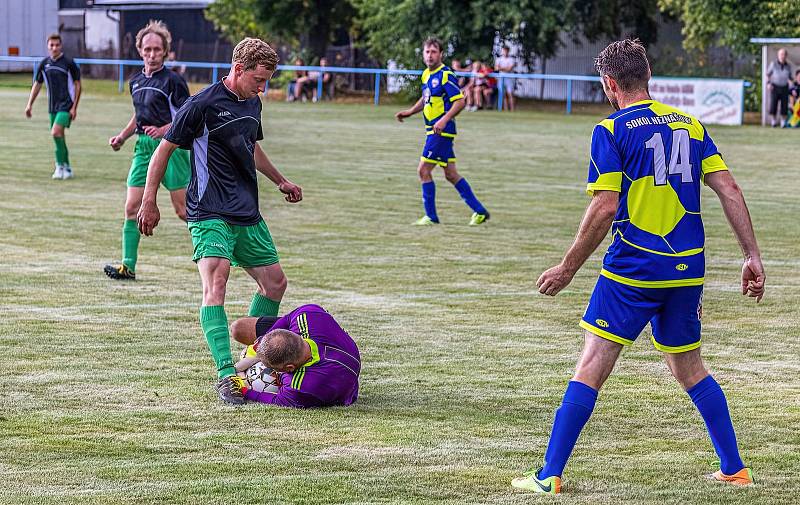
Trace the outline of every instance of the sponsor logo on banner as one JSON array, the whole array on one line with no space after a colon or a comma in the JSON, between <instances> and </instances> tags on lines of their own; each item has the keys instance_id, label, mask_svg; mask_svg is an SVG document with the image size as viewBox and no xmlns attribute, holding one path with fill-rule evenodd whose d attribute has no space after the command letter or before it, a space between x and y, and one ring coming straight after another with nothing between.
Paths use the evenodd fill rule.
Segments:
<instances>
[{"instance_id":1,"label":"sponsor logo on banner","mask_svg":"<svg viewBox=\"0 0 800 505\"><path fill-rule=\"evenodd\" d=\"M739 80L709 79L681 79L653 78L650 82L650 94L653 99L679 109L698 118L702 123L713 124L738 125L742 122L743 81Z\"/></svg>"}]
</instances>

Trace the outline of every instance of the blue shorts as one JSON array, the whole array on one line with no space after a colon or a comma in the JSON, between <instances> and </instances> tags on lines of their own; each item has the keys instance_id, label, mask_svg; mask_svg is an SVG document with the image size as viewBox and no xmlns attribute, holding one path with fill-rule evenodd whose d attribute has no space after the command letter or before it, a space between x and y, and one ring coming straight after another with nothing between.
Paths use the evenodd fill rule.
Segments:
<instances>
[{"instance_id":1,"label":"blue shorts","mask_svg":"<svg viewBox=\"0 0 800 505\"><path fill-rule=\"evenodd\" d=\"M698 348L701 343L701 325L703 286L693 286L669 288L643 288L626 285L601 276L598 280L585 313L580 323L581 327L593 334L624 345L632 344L647 324L651 324L653 335L653 344L660 351L671 353L685 352Z\"/></svg>"},{"instance_id":2,"label":"blue shorts","mask_svg":"<svg viewBox=\"0 0 800 505\"><path fill-rule=\"evenodd\" d=\"M456 159L453 148L454 138L433 134L427 136L420 161L436 164L446 168L448 163L455 163Z\"/></svg>"}]
</instances>

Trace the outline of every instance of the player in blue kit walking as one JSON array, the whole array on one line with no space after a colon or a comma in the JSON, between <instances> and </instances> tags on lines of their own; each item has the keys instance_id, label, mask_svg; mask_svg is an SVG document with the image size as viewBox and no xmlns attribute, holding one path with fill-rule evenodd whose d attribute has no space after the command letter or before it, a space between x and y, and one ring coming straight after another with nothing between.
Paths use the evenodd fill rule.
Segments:
<instances>
[{"instance_id":1,"label":"player in blue kit walking","mask_svg":"<svg viewBox=\"0 0 800 505\"><path fill-rule=\"evenodd\" d=\"M452 71L442 63L443 43L435 38L428 38L423 44L423 58L427 67L422 76L422 97L409 109L397 112L394 117L400 122L422 110L424 118L427 137L418 168L418 172L422 186L422 192L425 215L413 224L418 225L433 225L439 223L435 202L435 185L432 175L435 166L441 166L448 181L453 184L467 205L474 210L469 225L474 226L484 223L491 215L475 196L469 184L456 170L456 159L453 147L456 131L455 117L465 106L464 97L458 85L458 79Z\"/></svg>"},{"instance_id":2,"label":"player in blue kit walking","mask_svg":"<svg viewBox=\"0 0 800 505\"><path fill-rule=\"evenodd\" d=\"M512 486L536 492L560 493L561 475L579 435L594 408L598 392L612 370L623 346L631 345L648 323L652 326L654 346L664 354L669 369L699 410L720 460L720 469L709 476L715 480L744 485L752 483L752 474L740 457L725 395L704 364L700 355L702 298L705 266L703 225L700 212L701 181L717 194L744 255L741 279L742 293L760 300L765 292L765 274L749 214L741 191L703 125L688 114L650 99L648 88L650 69L644 47L634 39L611 43L595 60L605 92L616 112L595 126L592 139L587 191L592 197L574 242L560 264L544 272L537 281L540 293L553 296L569 284L577 271L612 229L612 243L605 256L599 279L580 324L585 331L585 343L575 374L556 413L543 467L513 480Z\"/></svg>"}]
</instances>

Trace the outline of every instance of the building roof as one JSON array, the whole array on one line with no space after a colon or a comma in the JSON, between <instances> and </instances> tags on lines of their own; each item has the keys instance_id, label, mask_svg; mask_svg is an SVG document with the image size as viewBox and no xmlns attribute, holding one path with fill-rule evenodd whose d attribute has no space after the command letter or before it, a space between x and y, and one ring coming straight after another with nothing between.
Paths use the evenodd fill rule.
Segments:
<instances>
[{"instance_id":1,"label":"building roof","mask_svg":"<svg viewBox=\"0 0 800 505\"><path fill-rule=\"evenodd\" d=\"M215 1L213 0L94 0L91 4L96 8L114 9L116 10L151 9L155 8L162 9L185 9L190 8L203 9Z\"/></svg>"},{"instance_id":2,"label":"building roof","mask_svg":"<svg viewBox=\"0 0 800 505\"><path fill-rule=\"evenodd\" d=\"M751 38L750 41L751 43L762 44L800 44L800 38Z\"/></svg>"}]
</instances>

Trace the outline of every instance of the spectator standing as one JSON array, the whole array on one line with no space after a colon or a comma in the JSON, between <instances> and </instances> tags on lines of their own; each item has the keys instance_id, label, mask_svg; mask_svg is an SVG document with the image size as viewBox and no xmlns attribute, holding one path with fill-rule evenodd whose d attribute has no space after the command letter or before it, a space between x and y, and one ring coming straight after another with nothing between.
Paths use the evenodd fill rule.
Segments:
<instances>
[{"instance_id":1,"label":"spectator standing","mask_svg":"<svg viewBox=\"0 0 800 505\"><path fill-rule=\"evenodd\" d=\"M768 67L767 74L767 85L770 92L770 100L769 113L772 127L787 126L787 124L783 122L783 118L788 116L788 108L789 86L791 79L791 66L787 60L787 52L785 48L780 48L777 54L777 60L771 62Z\"/></svg>"},{"instance_id":2,"label":"spectator standing","mask_svg":"<svg viewBox=\"0 0 800 505\"><path fill-rule=\"evenodd\" d=\"M508 46L503 46L500 56L495 59L495 72L511 73L515 72L516 60L508 55L510 50ZM515 108L514 94L516 83L516 79L510 78L503 79L503 94L504 92L503 108L513 112Z\"/></svg>"}]
</instances>

